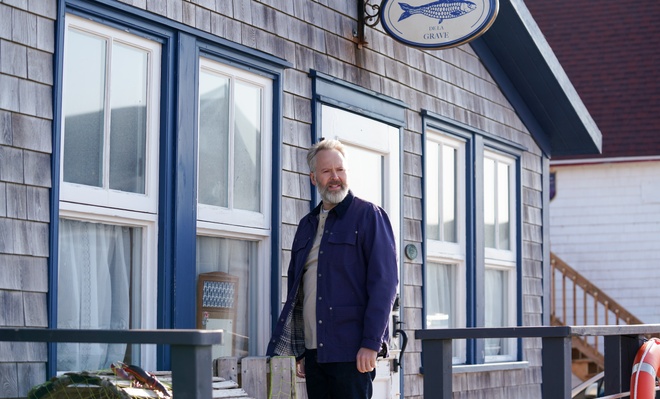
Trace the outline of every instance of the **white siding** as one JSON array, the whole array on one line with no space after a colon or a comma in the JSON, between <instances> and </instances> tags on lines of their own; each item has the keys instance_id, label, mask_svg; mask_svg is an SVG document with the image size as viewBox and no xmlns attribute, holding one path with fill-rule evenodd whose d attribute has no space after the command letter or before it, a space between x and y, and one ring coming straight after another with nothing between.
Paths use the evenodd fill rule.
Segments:
<instances>
[{"instance_id":1,"label":"white siding","mask_svg":"<svg viewBox=\"0 0 660 399\"><path fill-rule=\"evenodd\" d=\"M657 287L660 274L660 162L634 162L551 167L556 173L556 195L550 206L550 234L552 251L645 323L660 323L660 313L657 308L660 298L660 291Z\"/></svg>"}]
</instances>

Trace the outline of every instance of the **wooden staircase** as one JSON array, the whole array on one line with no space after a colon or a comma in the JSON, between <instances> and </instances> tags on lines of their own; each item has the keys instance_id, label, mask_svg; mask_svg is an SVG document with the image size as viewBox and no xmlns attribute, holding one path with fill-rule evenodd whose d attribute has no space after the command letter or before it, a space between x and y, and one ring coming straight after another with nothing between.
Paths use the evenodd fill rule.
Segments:
<instances>
[{"instance_id":1,"label":"wooden staircase","mask_svg":"<svg viewBox=\"0 0 660 399\"><path fill-rule=\"evenodd\" d=\"M551 252L551 325L601 325L642 324L642 322L596 286L554 254ZM600 350L603 346L602 337L574 337L572 344L572 370L574 375L584 381L602 371L604 367L604 357Z\"/></svg>"}]
</instances>

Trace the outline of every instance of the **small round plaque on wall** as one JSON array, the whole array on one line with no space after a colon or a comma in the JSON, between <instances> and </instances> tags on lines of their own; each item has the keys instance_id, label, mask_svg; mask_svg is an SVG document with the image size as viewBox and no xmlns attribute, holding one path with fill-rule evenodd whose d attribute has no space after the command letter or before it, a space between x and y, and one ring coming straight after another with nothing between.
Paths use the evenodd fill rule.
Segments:
<instances>
[{"instance_id":1,"label":"small round plaque on wall","mask_svg":"<svg viewBox=\"0 0 660 399\"><path fill-rule=\"evenodd\" d=\"M418 253L416 245L412 244L409 244L405 246L405 253L407 257L411 260L417 259L416 258Z\"/></svg>"}]
</instances>

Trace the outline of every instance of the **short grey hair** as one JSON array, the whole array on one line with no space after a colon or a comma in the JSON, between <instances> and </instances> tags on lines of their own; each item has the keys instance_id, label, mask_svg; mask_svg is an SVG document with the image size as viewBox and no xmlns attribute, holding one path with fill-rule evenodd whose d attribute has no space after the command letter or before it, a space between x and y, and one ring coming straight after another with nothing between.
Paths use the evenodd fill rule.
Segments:
<instances>
[{"instance_id":1,"label":"short grey hair","mask_svg":"<svg viewBox=\"0 0 660 399\"><path fill-rule=\"evenodd\" d=\"M336 150L341 153L344 158L346 158L345 147L339 140L331 139L323 139L315 144L308 150L307 157L307 162L311 172L315 172L316 162L316 157L319 151L326 150Z\"/></svg>"}]
</instances>

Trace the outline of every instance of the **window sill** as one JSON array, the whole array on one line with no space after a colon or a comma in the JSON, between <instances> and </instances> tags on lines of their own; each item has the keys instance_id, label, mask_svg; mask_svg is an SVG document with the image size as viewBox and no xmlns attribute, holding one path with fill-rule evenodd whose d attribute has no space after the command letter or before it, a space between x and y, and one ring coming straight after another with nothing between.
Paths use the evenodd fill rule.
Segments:
<instances>
[{"instance_id":1,"label":"window sill","mask_svg":"<svg viewBox=\"0 0 660 399\"><path fill-rule=\"evenodd\" d=\"M483 364L469 365L455 365L452 367L452 371L454 374L461 373L467 373L486 372L495 371L510 370L528 368L530 363L527 361L516 361L514 362L499 362Z\"/></svg>"}]
</instances>

